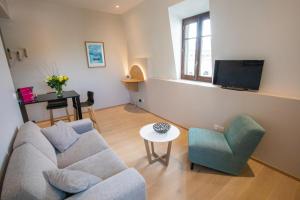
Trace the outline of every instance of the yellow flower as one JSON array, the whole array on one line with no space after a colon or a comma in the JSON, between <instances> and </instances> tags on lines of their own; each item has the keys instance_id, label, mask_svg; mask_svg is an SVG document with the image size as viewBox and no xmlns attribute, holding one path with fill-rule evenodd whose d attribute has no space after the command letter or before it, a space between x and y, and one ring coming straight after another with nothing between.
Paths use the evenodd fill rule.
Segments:
<instances>
[{"instance_id":1,"label":"yellow flower","mask_svg":"<svg viewBox=\"0 0 300 200\"><path fill-rule=\"evenodd\" d=\"M48 76L47 76L45 81L46 83L52 80L52 77Z\"/></svg>"},{"instance_id":2,"label":"yellow flower","mask_svg":"<svg viewBox=\"0 0 300 200\"><path fill-rule=\"evenodd\" d=\"M63 76L59 76L59 78L58 76L59 82L63 82L64 81L64 77Z\"/></svg>"},{"instance_id":3,"label":"yellow flower","mask_svg":"<svg viewBox=\"0 0 300 200\"><path fill-rule=\"evenodd\" d=\"M66 82L69 78L67 76L63 76L63 78Z\"/></svg>"}]
</instances>

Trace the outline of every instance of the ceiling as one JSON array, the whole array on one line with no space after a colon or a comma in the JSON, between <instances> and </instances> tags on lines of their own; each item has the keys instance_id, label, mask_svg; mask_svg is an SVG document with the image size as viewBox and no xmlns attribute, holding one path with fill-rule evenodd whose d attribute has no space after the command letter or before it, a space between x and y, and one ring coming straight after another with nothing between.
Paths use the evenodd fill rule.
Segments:
<instances>
[{"instance_id":1,"label":"ceiling","mask_svg":"<svg viewBox=\"0 0 300 200\"><path fill-rule=\"evenodd\" d=\"M209 0L187 0L183 1L170 7L170 10L179 17L183 19L184 18L190 17L201 13L208 12L209 10Z\"/></svg>"},{"instance_id":2,"label":"ceiling","mask_svg":"<svg viewBox=\"0 0 300 200\"><path fill-rule=\"evenodd\" d=\"M76 7L80 8L84 8L94 10L110 13L115 14L122 14L126 12L132 8L136 6L144 0L50 0L57 2ZM116 8L117 4L120 7Z\"/></svg>"}]
</instances>

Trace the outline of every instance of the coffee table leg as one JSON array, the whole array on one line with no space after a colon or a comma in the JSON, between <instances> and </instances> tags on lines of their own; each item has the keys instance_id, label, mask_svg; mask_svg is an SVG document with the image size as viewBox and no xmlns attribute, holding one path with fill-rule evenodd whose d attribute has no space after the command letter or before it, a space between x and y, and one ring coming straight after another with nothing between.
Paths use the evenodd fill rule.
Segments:
<instances>
[{"instance_id":1,"label":"coffee table leg","mask_svg":"<svg viewBox=\"0 0 300 200\"><path fill-rule=\"evenodd\" d=\"M166 162L166 166L168 166L170 157L172 142L171 140L168 144L166 158L165 156Z\"/></svg>"},{"instance_id":2,"label":"coffee table leg","mask_svg":"<svg viewBox=\"0 0 300 200\"><path fill-rule=\"evenodd\" d=\"M144 142L147 154L147 158L149 162L149 164L151 164L157 161L159 161L163 163L164 165L168 166L170 157L172 142L173 141L168 142L167 151L167 153L165 155L161 156L157 155L154 150L154 144L153 142L149 142L151 143L151 149L150 151L149 143L148 141L144 139ZM152 156L156 157L152 160Z\"/></svg>"},{"instance_id":3,"label":"coffee table leg","mask_svg":"<svg viewBox=\"0 0 300 200\"><path fill-rule=\"evenodd\" d=\"M155 143L151 142L151 149L152 155L155 151L154 150L154 144Z\"/></svg>"},{"instance_id":4,"label":"coffee table leg","mask_svg":"<svg viewBox=\"0 0 300 200\"><path fill-rule=\"evenodd\" d=\"M147 154L147 157L150 164L152 163L151 155L148 141L146 140L144 140L144 142Z\"/></svg>"},{"instance_id":5,"label":"coffee table leg","mask_svg":"<svg viewBox=\"0 0 300 200\"><path fill-rule=\"evenodd\" d=\"M154 144L155 143L151 142L151 150L152 156L156 157L155 158L159 157L159 155L155 153Z\"/></svg>"}]
</instances>

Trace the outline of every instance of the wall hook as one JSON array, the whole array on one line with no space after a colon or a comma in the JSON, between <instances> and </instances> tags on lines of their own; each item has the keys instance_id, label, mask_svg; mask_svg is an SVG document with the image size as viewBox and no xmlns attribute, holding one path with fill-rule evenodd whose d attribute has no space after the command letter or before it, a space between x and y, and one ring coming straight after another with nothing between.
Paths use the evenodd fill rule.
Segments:
<instances>
[{"instance_id":1,"label":"wall hook","mask_svg":"<svg viewBox=\"0 0 300 200\"><path fill-rule=\"evenodd\" d=\"M7 56L9 60L13 60L15 57L18 61L22 61L22 58L28 58L28 53L26 48L23 48L15 50L14 51L8 48L6 50Z\"/></svg>"}]
</instances>

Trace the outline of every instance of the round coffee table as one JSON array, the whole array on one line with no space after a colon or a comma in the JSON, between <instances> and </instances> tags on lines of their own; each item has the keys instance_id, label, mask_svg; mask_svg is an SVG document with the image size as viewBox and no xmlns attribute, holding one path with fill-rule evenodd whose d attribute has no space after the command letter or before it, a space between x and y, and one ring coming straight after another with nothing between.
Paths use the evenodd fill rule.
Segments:
<instances>
[{"instance_id":1,"label":"round coffee table","mask_svg":"<svg viewBox=\"0 0 300 200\"><path fill-rule=\"evenodd\" d=\"M154 163L154 162L158 161L162 163L167 166L169 162L170 155L172 143L172 141L179 137L180 133L180 130L176 127L172 125L171 125L170 129L167 133L163 134L158 133L154 131L153 127L154 123L146 125L140 129L140 134L144 141L147 154L147 157L150 164ZM155 153L154 148L154 142L161 143L168 142L167 153L161 156ZM149 141L151 144L151 152L149 146L149 145ZM151 158L154 157L154 159Z\"/></svg>"}]
</instances>

